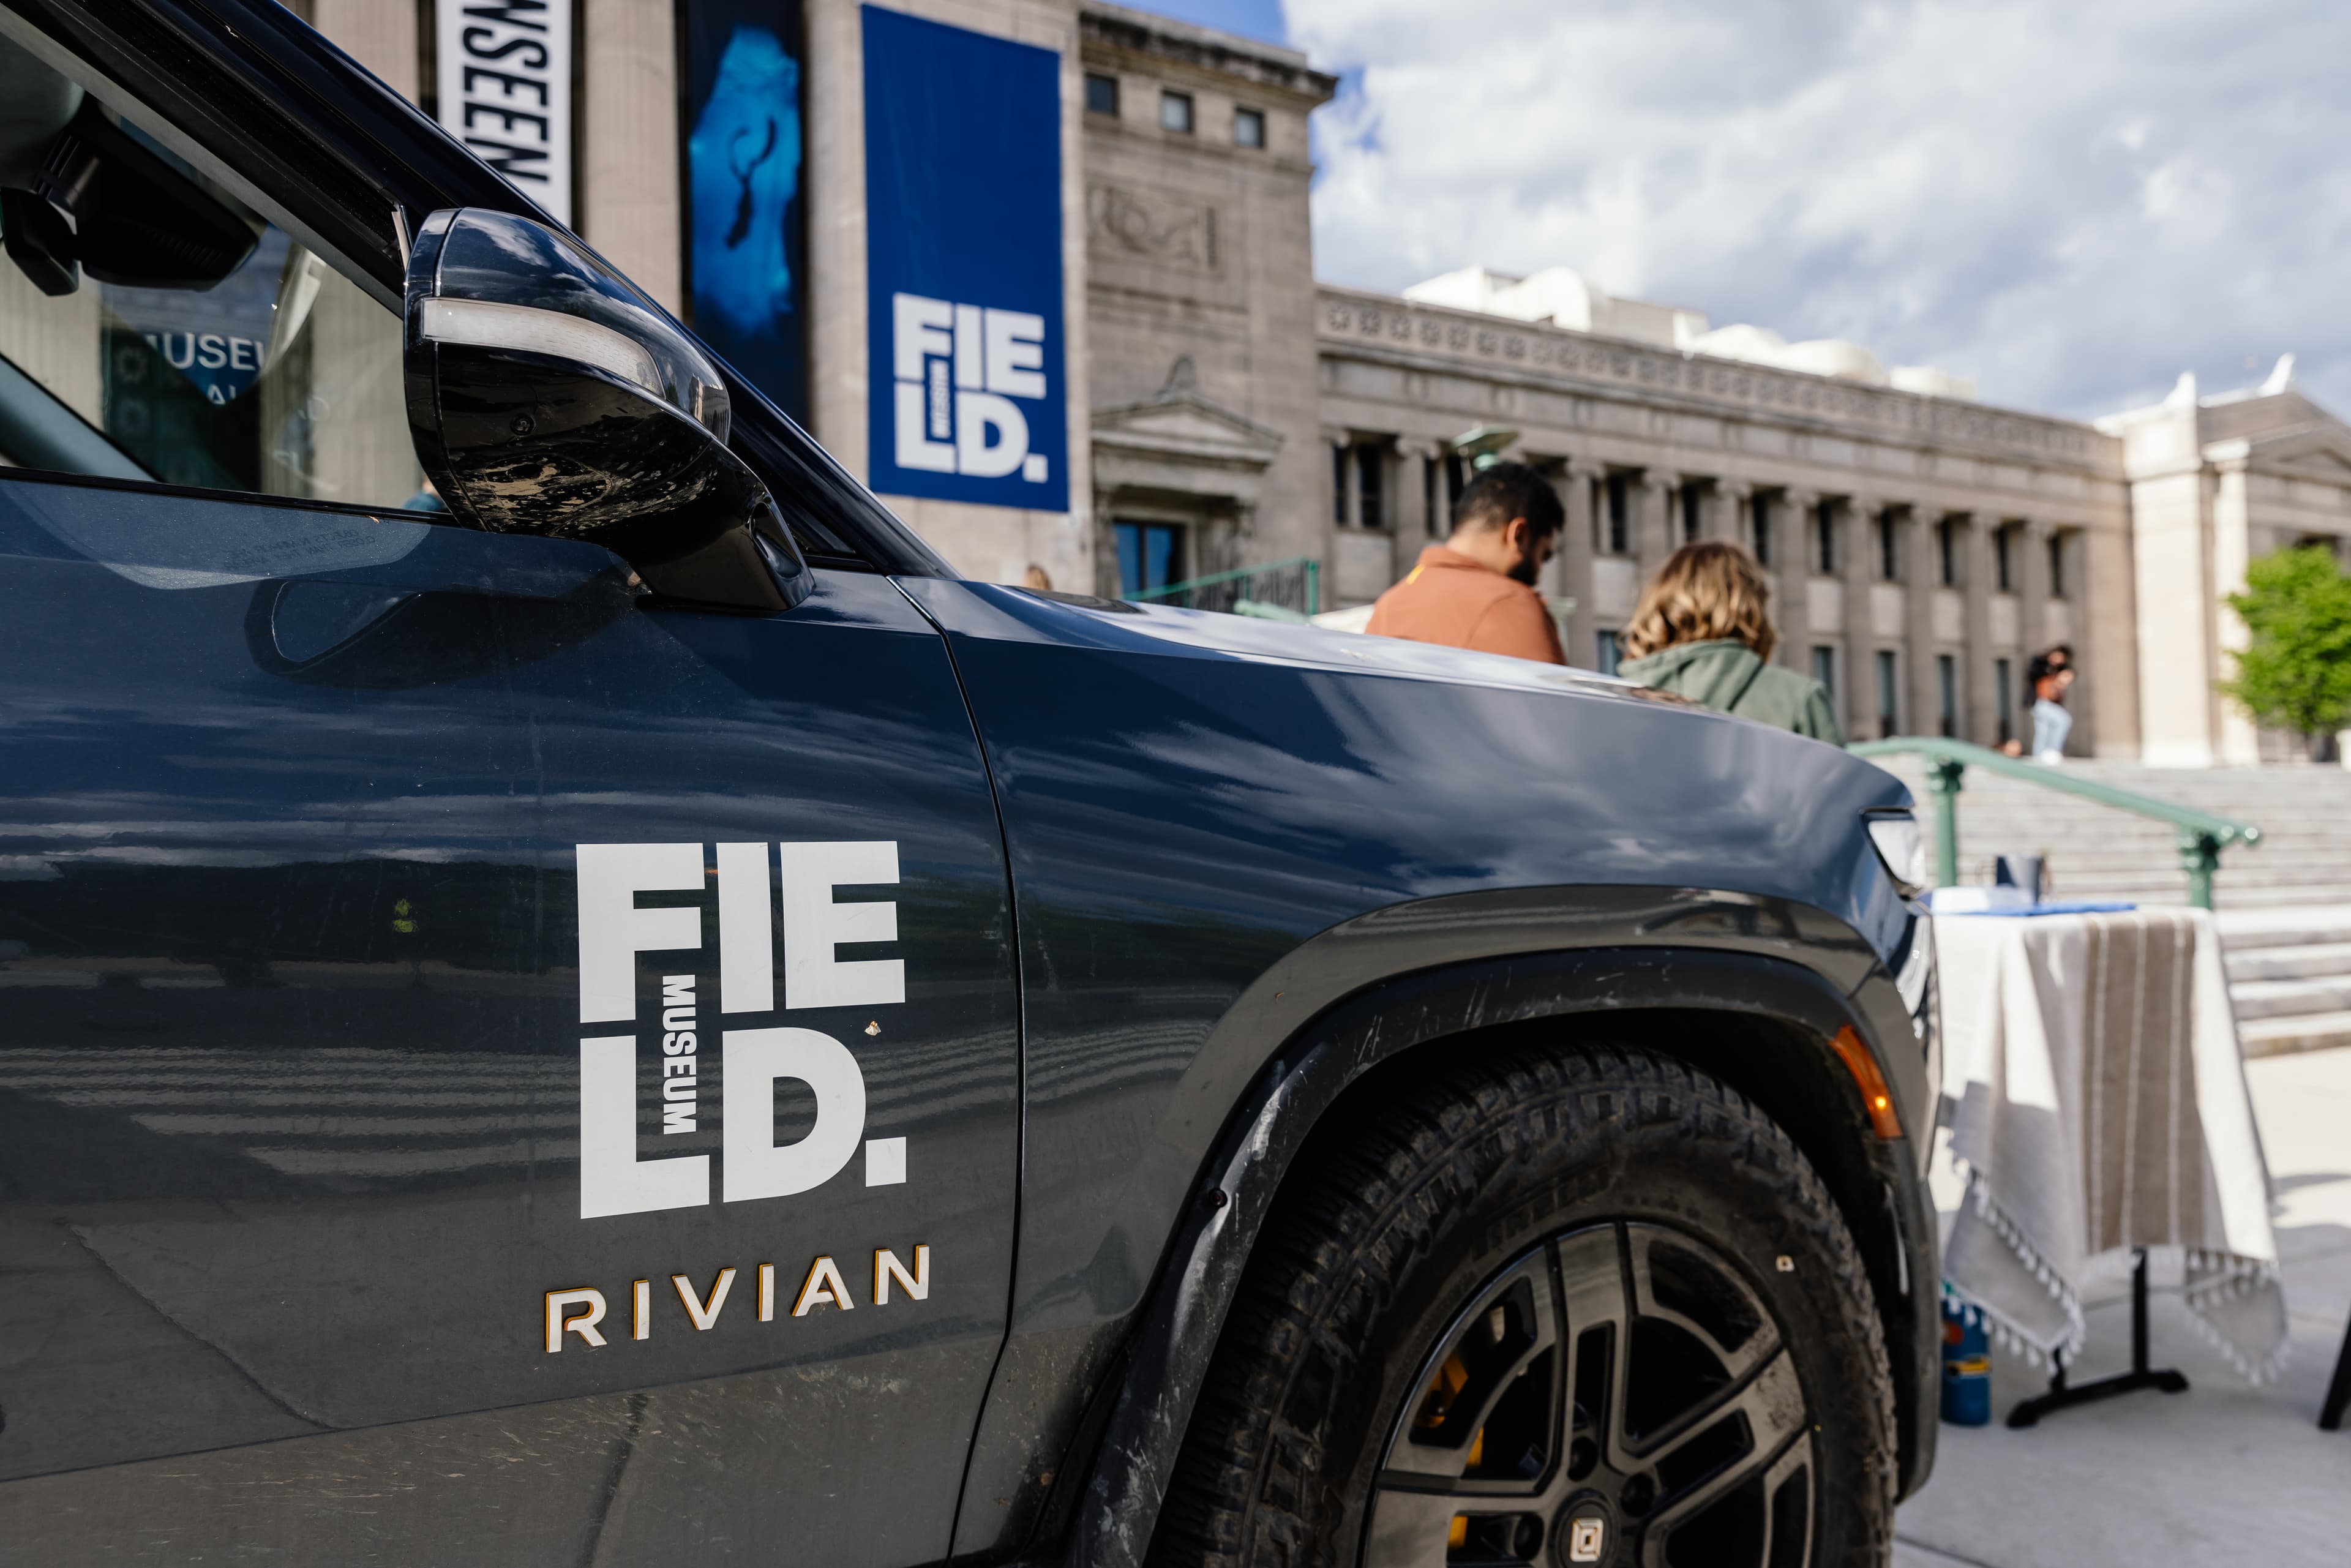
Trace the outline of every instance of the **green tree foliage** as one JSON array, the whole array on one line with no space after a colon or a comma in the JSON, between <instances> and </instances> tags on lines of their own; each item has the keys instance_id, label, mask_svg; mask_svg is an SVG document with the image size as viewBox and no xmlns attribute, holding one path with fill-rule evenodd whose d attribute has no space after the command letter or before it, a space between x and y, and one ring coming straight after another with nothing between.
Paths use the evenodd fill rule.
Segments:
<instances>
[{"instance_id":1,"label":"green tree foliage","mask_svg":"<svg viewBox=\"0 0 2351 1568\"><path fill-rule=\"evenodd\" d=\"M2290 728L2311 737L2331 735L2351 724L2351 584L2327 548L2312 546L2277 551L2248 564L2246 591L2229 596L2229 603L2251 632L2250 645L2237 654L2235 677L2222 682L2221 689L2260 724Z\"/></svg>"}]
</instances>

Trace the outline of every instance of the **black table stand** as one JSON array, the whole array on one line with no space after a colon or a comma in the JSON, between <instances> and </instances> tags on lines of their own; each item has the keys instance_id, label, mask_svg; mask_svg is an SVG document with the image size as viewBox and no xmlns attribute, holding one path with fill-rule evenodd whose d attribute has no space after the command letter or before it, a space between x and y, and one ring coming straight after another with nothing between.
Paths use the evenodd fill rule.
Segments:
<instances>
[{"instance_id":1,"label":"black table stand","mask_svg":"<svg viewBox=\"0 0 2351 1568\"><path fill-rule=\"evenodd\" d=\"M2346 1325L2345 1342L2333 1373L2319 1419L2319 1429L2332 1432L2340 1428L2347 1406L2351 1406L2351 1325Z\"/></svg>"},{"instance_id":2,"label":"black table stand","mask_svg":"<svg viewBox=\"0 0 2351 1568\"><path fill-rule=\"evenodd\" d=\"M2012 1429L2035 1426L2042 1416L2064 1408L2145 1388L2156 1388L2170 1394L2187 1391L2188 1380L2177 1370L2150 1370L2148 1364L2147 1284L2147 1255L2144 1248L2136 1250L2132 1290L2133 1368L2127 1373L2069 1387L2061 1354L2052 1355L2055 1367L2048 1393L2022 1401L2012 1409L2005 1424Z\"/></svg>"}]
</instances>

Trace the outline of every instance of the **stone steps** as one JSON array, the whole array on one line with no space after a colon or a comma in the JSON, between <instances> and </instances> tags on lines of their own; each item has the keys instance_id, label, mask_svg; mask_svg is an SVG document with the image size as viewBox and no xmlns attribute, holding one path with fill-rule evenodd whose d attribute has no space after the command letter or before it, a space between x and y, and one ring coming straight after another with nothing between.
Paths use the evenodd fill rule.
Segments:
<instances>
[{"instance_id":1,"label":"stone steps","mask_svg":"<svg viewBox=\"0 0 2351 1568\"><path fill-rule=\"evenodd\" d=\"M2248 1057L2351 1045L2351 772L2334 768L2297 767L2197 770L2151 768L2126 762L2067 762L2066 772L2200 810L2251 822L2263 831L2262 842L2225 850L2215 883L2215 903L2241 1040ZM1970 770L1959 794L1960 873L1966 883L1991 881L1992 857L1999 852L2041 853L2048 862L2053 896L2178 905L2187 899L2187 879L2171 826L1980 770ZM1890 768L1910 786L1929 834L1932 810L1919 768L1904 758Z\"/></svg>"},{"instance_id":2,"label":"stone steps","mask_svg":"<svg viewBox=\"0 0 2351 1568\"><path fill-rule=\"evenodd\" d=\"M2351 972L2315 978L2283 980L2231 981L2231 995L2240 1022L2258 1019L2313 1016L2351 1010Z\"/></svg>"},{"instance_id":3,"label":"stone steps","mask_svg":"<svg viewBox=\"0 0 2351 1568\"><path fill-rule=\"evenodd\" d=\"M2231 947L2227 956L2227 971L2232 982L2265 982L2303 980L2331 975L2351 975L2351 944L2327 942L2289 946Z\"/></svg>"}]
</instances>

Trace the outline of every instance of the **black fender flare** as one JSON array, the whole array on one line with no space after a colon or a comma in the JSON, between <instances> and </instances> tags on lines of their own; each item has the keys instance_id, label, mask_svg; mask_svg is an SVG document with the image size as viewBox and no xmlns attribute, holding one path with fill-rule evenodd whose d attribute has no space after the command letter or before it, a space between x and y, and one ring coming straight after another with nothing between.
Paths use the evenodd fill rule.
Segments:
<instances>
[{"instance_id":1,"label":"black fender flare","mask_svg":"<svg viewBox=\"0 0 2351 1568\"><path fill-rule=\"evenodd\" d=\"M1896 1380L1903 1496L1921 1483L1932 1461L1938 1323L1937 1241L1913 1138L1934 1125L1924 1059L1892 980L1870 955L1857 984L1836 985L1822 969L1851 976L1859 938L1819 912L1736 894L1615 889L1664 917L1611 925L1634 940L1447 961L1366 984L1306 1022L1264 1068L1228 1118L1179 1218L1110 1397L1063 1555L1071 1568L1140 1568L1230 1302L1293 1158L1329 1107L1370 1070L1435 1039L1515 1023L1591 1015L1708 1012L1740 1016L1807 1040L1820 1070L1812 1088L1844 1096L1836 1114L1851 1128L1845 1180L1830 1182L1872 1261ZM1913 1135L1882 1140L1870 1132L1859 1090L1826 1042L1851 1028L1875 1055ZM1518 902L1476 894L1431 904ZM1280 965L1260 986L1280 1000ZM1705 912L1730 916L1727 929Z\"/></svg>"}]
</instances>

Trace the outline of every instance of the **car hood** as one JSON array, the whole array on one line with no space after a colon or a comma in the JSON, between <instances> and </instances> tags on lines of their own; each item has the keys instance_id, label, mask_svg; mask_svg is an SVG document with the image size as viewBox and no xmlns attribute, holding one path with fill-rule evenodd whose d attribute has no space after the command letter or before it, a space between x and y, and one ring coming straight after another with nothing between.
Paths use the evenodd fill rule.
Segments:
<instances>
[{"instance_id":1,"label":"car hood","mask_svg":"<svg viewBox=\"0 0 2351 1568\"><path fill-rule=\"evenodd\" d=\"M1220 653L1298 665L1373 672L1482 686L1558 692L1600 692L1630 698L1684 705L1685 699L1597 672L1406 640L1229 614L1101 599L1089 595L1015 591L1081 610L1102 622L1106 633L1148 638L1209 654Z\"/></svg>"}]
</instances>

